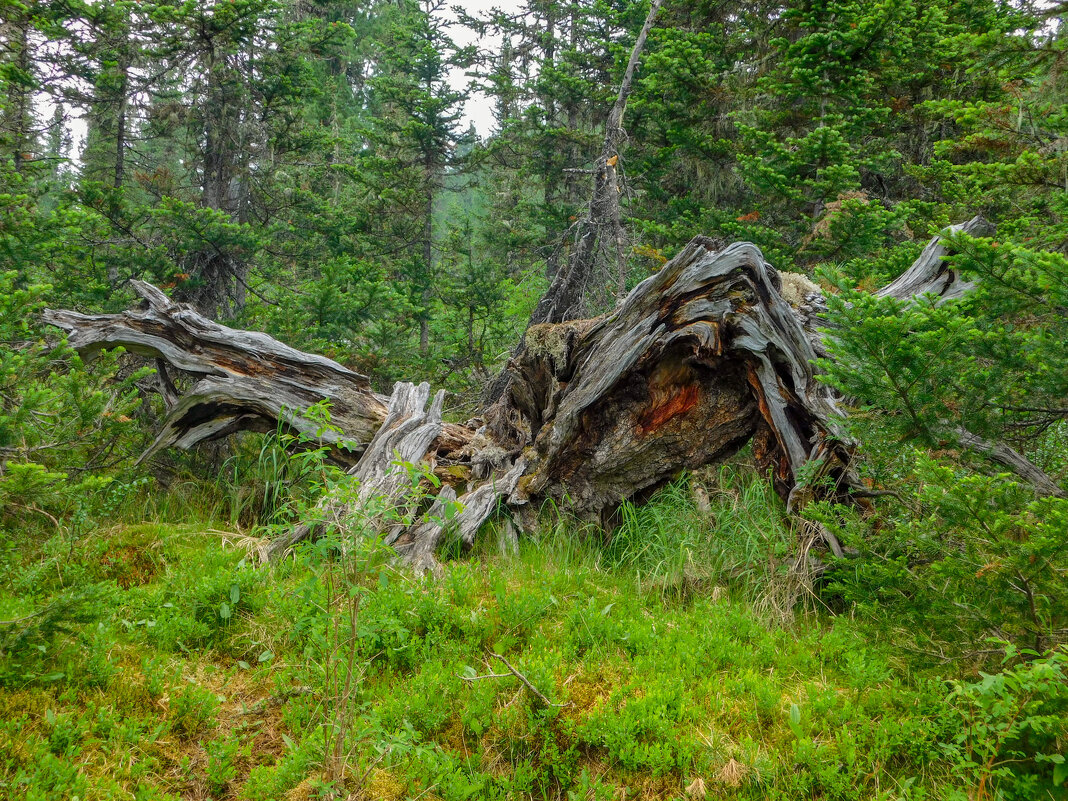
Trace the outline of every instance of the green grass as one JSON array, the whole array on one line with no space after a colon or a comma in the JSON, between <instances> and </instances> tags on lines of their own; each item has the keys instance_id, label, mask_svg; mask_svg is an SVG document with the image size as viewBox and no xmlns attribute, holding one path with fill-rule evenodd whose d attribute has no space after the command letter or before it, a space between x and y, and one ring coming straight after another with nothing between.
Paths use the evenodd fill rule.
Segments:
<instances>
[{"instance_id":1,"label":"green grass","mask_svg":"<svg viewBox=\"0 0 1068 801\"><path fill-rule=\"evenodd\" d=\"M608 546L586 541L565 526L549 527L511 559L496 556L490 542L469 558L450 563L440 581L417 580L357 551L346 557L311 550L273 570L257 569L237 539L188 525L124 525L72 543L52 542L29 557L10 552L0 593L0 619L54 608L58 630L33 630L45 615L22 624L23 644L6 639L0 690L0 797L24 799L267 799L329 797L323 784L324 725L344 728L334 789L358 799L598 799L639 798L840 799L965 797L975 782L952 754L963 721L945 682L911 668L847 615L834 616L796 591L786 616L776 586L801 582L791 560L796 536L754 482L733 485L708 479L708 509L695 507L682 484L668 489L653 505L625 511L623 526ZM500 654L554 705L547 707L492 654ZM333 626L354 608L355 646ZM353 674L347 693L328 686L327 675Z\"/></svg>"}]
</instances>

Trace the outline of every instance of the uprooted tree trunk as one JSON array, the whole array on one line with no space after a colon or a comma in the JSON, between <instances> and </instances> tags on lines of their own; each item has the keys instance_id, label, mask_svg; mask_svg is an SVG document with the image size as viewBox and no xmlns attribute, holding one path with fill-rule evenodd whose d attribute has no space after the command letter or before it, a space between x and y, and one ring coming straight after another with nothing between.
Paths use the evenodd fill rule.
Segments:
<instances>
[{"instance_id":1,"label":"uprooted tree trunk","mask_svg":"<svg viewBox=\"0 0 1068 801\"><path fill-rule=\"evenodd\" d=\"M164 425L141 460L169 446L187 449L201 442L217 439L241 430L274 431L281 425L291 433L304 435L334 446L330 455L341 464L354 465L386 418L390 398L372 392L369 379L325 357L296 350L262 333L236 330L207 319L188 306L172 302L159 288L135 279L129 283L144 302L143 308L112 315L87 315L72 311L45 310L43 320L68 332L69 344L88 358L103 349L118 347L157 360L160 390L168 409ZM341 431L322 430L319 421L306 413L310 406L329 401L332 425ZM179 394L170 379L170 368L199 379L187 392ZM438 448L445 449L459 444L464 434L457 426L444 426Z\"/></svg>"},{"instance_id":2,"label":"uprooted tree trunk","mask_svg":"<svg viewBox=\"0 0 1068 801\"><path fill-rule=\"evenodd\" d=\"M419 570L435 569L434 551L446 536L471 544L479 527L493 515L502 516L502 530L527 529L540 506L549 501L584 519L608 524L623 500L640 499L682 471L725 460L751 441L758 464L771 472L776 489L794 510L816 493L842 500L860 485L850 466L855 445L836 427L837 405L831 389L816 380L811 366L819 336L782 297L780 276L752 243L737 243L722 250L698 236L656 274L635 288L612 314L597 319L531 326L525 348L507 365L507 390L465 426L442 422L442 393L430 403L430 387L398 383L390 399L373 393L367 379L326 358L294 350L265 335L235 330L209 321L145 283L133 283L146 306L114 315L84 315L67 311L45 311L44 320L69 332L71 344L83 353L120 345L200 378L192 388L174 401L150 453L170 444L184 448L243 429L296 431L315 437L319 425L303 411L312 404L327 400L338 435L326 434L336 456L360 482L353 498L324 498L314 519L271 546L275 557L326 522L344 526L373 497L404 512L405 523L370 520L403 558ZM408 509L410 486L390 466L397 459L435 469L445 482L427 514ZM913 270L933 266L933 274L918 284L921 292L944 280L941 245L934 240ZM177 395L163 368L159 373L165 397ZM455 499L461 510L451 517L443 513Z\"/></svg>"}]
</instances>

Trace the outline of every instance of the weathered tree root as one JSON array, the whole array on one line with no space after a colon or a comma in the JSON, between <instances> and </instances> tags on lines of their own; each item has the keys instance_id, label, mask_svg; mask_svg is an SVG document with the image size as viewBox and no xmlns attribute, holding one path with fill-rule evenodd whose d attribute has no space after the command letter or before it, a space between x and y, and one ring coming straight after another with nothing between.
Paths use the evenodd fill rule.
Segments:
<instances>
[{"instance_id":1,"label":"weathered tree root","mask_svg":"<svg viewBox=\"0 0 1068 801\"><path fill-rule=\"evenodd\" d=\"M362 514L360 525L376 528L406 562L421 571L437 569L434 552L447 535L470 545L479 527L494 514L505 513L507 531L549 501L585 519L607 523L624 500L642 498L682 471L725 460L751 441L759 466L770 471L775 487L793 511L814 498L848 499L854 490L864 491L851 466L855 445L838 427L839 407L832 390L815 379L812 363L823 343L815 328L821 297L807 297L800 313L784 300L780 276L754 245L740 242L720 250L713 241L698 236L656 274L637 286L613 313L602 318L530 327L523 347L508 364L490 406L464 427L442 422L442 392L429 404L430 386L398 383L390 399L373 393L367 379L326 358L294 350L263 334L234 330L207 320L144 282L133 282L147 307L114 315L84 315L68 311L45 311L44 320L69 332L71 344L83 353L120 345L200 378L180 399L163 373L160 390L172 401L163 429L148 453L173 445L183 448L239 430L274 430L279 426L314 437L318 426L303 411L323 399L331 404L332 423L342 431L323 438L358 482L353 499L325 498L313 519L270 547L274 558L323 525L349 526ZM881 293L904 299L930 290L947 298L968 290L944 263L945 245L936 236L910 270ZM398 461L454 467L436 498L422 498L427 510L412 508L407 474L391 466ZM372 500L398 510L404 523L356 511ZM975 233L986 225L978 218L955 228ZM1005 447L983 442L988 453L1006 454ZM1031 465L1013 450L1008 462Z\"/></svg>"}]
</instances>

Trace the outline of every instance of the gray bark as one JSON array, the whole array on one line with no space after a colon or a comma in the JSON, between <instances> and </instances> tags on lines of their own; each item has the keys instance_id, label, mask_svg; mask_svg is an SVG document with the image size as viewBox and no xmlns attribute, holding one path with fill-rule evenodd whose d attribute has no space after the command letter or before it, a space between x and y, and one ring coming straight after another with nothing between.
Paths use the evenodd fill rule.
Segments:
<instances>
[{"instance_id":1,"label":"gray bark","mask_svg":"<svg viewBox=\"0 0 1068 801\"><path fill-rule=\"evenodd\" d=\"M369 379L327 358L298 351L264 334L233 329L209 320L187 306L172 302L161 290L136 279L130 284L145 303L145 308L112 315L86 315L71 311L44 310L43 321L67 331L70 345L89 357L102 349L122 346L129 351L164 362L172 368L196 376L199 381L172 406L156 439L142 459L161 449L173 446L185 448L244 429L273 431L281 424L291 432L315 437L319 424L303 414L310 405L328 400L333 422L344 434L324 433L322 440L337 447L332 451L339 461L353 464L386 417L387 399L371 391ZM351 453L342 446L344 440L354 444Z\"/></svg>"},{"instance_id":2,"label":"gray bark","mask_svg":"<svg viewBox=\"0 0 1068 801\"><path fill-rule=\"evenodd\" d=\"M606 121L604 143L593 170L594 182L589 208L576 225L574 246L569 263L555 274L550 287L533 312L529 324L558 323L575 318L580 313L584 298L594 278L597 256L602 250L608 254L608 262L614 269L619 285L619 297L624 293L625 270L623 233L620 215L619 148L624 138L623 119L634 76L650 30L663 0L653 0L645 21L633 48L615 101Z\"/></svg>"},{"instance_id":3,"label":"gray bark","mask_svg":"<svg viewBox=\"0 0 1068 801\"><path fill-rule=\"evenodd\" d=\"M200 379L173 406L150 452L172 445L186 447L242 429L271 430L279 426L314 437L318 425L303 413L310 404L327 399L340 434L324 435L338 461L353 466L361 504L373 496L410 517L415 513L399 499L408 489L389 468L397 450L403 460L459 469L439 472L451 486L429 502L444 510L455 496L461 510L446 523L438 514L423 515L412 525L381 524L386 539L420 569L433 569L433 552L446 535L470 546L479 527L500 510L522 525L548 500L591 520L608 521L622 500L641 497L685 469L725 459L753 438L760 463L774 470L777 489L794 504L803 498L797 480L802 465L815 459L833 479L834 494L845 494L854 482L848 467L852 446L834 427L834 397L815 379L809 361L814 354L799 320L780 295L778 275L754 245L741 243L720 251L711 241L698 237L657 274L637 287L614 313L602 319L532 327L523 356L510 362L510 391L468 427L441 423L441 397L426 411L429 388L399 384L389 400L372 392L367 379L324 357L299 352L263 334L235 330L210 321L143 282L133 283L147 307L114 315L86 315L65 311L45 311L45 320L69 332L71 345L84 353L121 345ZM353 506L331 505L326 520L346 520Z\"/></svg>"},{"instance_id":4,"label":"gray bark","mask_svg":"<svg viewBox=\"0 0 1068 801\"><path fill-rule=\"evenodd\" d=\"M1060 497L1068 496L1048 475L1022 454L1004 443L993 442L977 435L960 426L952 426L950 430L962 446L1009 470L1030 484L1038 494Z\"/></svg>"},{"instance_id":5,"label":"gray bark","mask_svg":"<svg viewBox=\"0 0 1068 801\"><path fill-rule=\"evenodd\" d=\"M980 237L993 231L993 227L982 216L976 216L969 221L951 226L930 241L916 261L900 277L875 293L878 297L889 297L904 300L926 294L933 294L944 300L958 299L974 288L974 284L966 280L944 261L948 251L944 236L960 232Z\"/></svg>"},{"instance_id":6,"label":"gray bark","mask_svg":"<svg viewBox=\"0 0 1068 801\"><path fill-rule=\"evenodd\" d=\"M111 316L46 310L45 320L69 332L71 344L83 353L121 345L201 378L172 408L153 450L171 444L184 447L240 429L315 431L302 410L320 399L333 403L333 422L343 430L334 443L337 460L352 465L356 495L327 497L309 524L298 528L270 549L276 557L323 523L379 532L404 561L421 571L436 571L435 551L448 536L469 547L481 525L500 514L504 547L512 548L511 525L528 525L545 502L608 526L621 501L641 499L682 471L725 460L751 441L758 462L793 511L816 497L843 501L865 492L851 466L855 445L837 426L841 411L832 390L817 380L811 362L816 356L819 297L804 297L800 313L781 296L781 278L752 243L738 243L721 249L717 242L698 236L656 274L638 285L614 312L601 318L531 326L524 349L507 364L505 390L478 418L463 426L441 422L442 393L428 406L430 387L398 384L389 400L371 392L367 379L326 358L296 351L262 334L234 330L207 320L145 283L134 283L148 307ZM947 278L941 243L934 240L895 291L953 291L956 278ZM1061 490L1017 452L961 430L959 440L1030 479L1041 492ZM436 497L412 492L407 473L394 466L398 453L402 462L423 463L444 481Z\"/></svg>"},{"instance_id":7,"label":"gray bark","mask_svg":"<svg viewBox=\"0 0 1068 801\"><path fill-rule=\"evenodd\" d=\"M742 242L720 251L708 240L697 238L658 273L635 288L615 312L602 320L557 326L536 326L528 331L526 351L510 365L511 389L484 416L495 441L516 451L531 447L534 454L515 500L552 500L582 514L602 518L623 500L658 486L680 470L724 460L755 437L760 464L774 469L777 489L794 504L805 493L796 482L801 465L816 459L843 493L856 482L848 467L853 446L833 422L838 412L830 389L816 381L810 361L815 355L798 319L781 295L778 275L755 246Z\"/></svg>"},{"instance_id":8,"label":"gray bark","mask_svg":"<svg viewBox=\"0 0 1068 801\"><path fill-rule=\"evenodd\" d=\"M387 528L385 543L392 544L407 527L402 522L413 513L410 481L403 463L420 464L444 428L441 417L445 391L438 391L428 409L429 383L415 384L400 382L395 385L385 417L357 464L349 470L353 492L328 494L319 501L310 521L300 524L287 536L276 539L268 549L267 558L276 558L307 537L315 535L326 527L359 528L372 534Z\"/></svg>"}]
</instances>

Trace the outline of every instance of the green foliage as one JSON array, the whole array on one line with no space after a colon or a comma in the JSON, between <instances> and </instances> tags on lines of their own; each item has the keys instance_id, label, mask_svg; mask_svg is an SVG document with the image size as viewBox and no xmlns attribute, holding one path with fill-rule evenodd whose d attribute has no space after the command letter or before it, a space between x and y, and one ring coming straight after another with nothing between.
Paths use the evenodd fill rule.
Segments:
<instances>
[{"instance_id":1,"label":"green foliage","mask_svg":"<svg viewBox=\"0 0 1068 801\"><path fill-rule=\"evenodd\" d=\"M138 370L118 380L118 353L100 359L92 372L85 370L79 358L65 344L49 345L34 320L50 288L43 285L22 286L17 272L0 273L0 504L0 519L38 517L38 523L85 512L109 481L108 476L94 473L127 454L142 437L131 417L141 404L134 383L150 371Z\"/></svg>"},{"instance_id":2,"label":"green foliage","mask_svg":"<svg viewBox=\"0 0 1068 801\"><path fill-rule=\"evenodd\" d=\"M0 685L15 686L37 682L49 683L71 678L87 665L86 652L99 646L93 639L91 627L106 616L105 610L112 597L109 585L91 585L60 591L41 608L0 622Z\"/></svg>"},{"instance_id":3,"label":"green foliage","mask_svg":"<svg viewBox=\"0 0 1068 801\"><path fill-rule=\"evenodd\" d=\"M963 301L946 302L933 297L916 302L904 302L852 290L843 283L829 301L835 328L828 340L829 358L819 362L829 381L846 396L861 401L863 411L883 410L895 434L931 445L954 439L953 428L960 425L980 435L1021 440L1037 438L1064 415L1059 400L1068 395L1068 366L1058 345L1068 334L1062 310L1066 301L1062 290L1068 278L1068 260L1059 254L1039 251L1020 245L1003 245L991 239L959 235L951 240L953 266L979 284Z\"/></svg>"},{"instance_id":4,"label":"green foliage","mask_svg":"<svg viewBox=\"0 0 1068 801\"><path fill-rule=\"evenodd\" d=\"M751 603L778 617L791 617L797 604L807 597L808 577L798 573L798 533L769 485L761 476L725 465L715 472L711 470L675 481L642 506L625 503L621 509L622 525L613 533L602 557L612 567L635 570L651 590L686 599L697 593L735 591Z\"/></svg>"},{"instance_id":5,"label":"green foliage","mask_svg":"<svg viewBox=\"0 0 1068 801\"><path fill-rule=\"evenodd\" d=\"M131 619L124 620L124 626L136 631L143 631L149 640L162 648L171 650L223 645L229 640L227 636L236 619L244 615L252 614L262 606L265 575L246 563L241 553L221 551L202 555L196 570L180 572L156 590L142 592L130 611Z\"/></svg>"},{"instance_id":6,"label":"green foliage","mask_svg":"<svg viewBox=\"0 0 1068 801\"><path fill-rule=\"evenodd\" d=\"M211 727L215 720L218 710L219 702L214 693L193 683L186 683L180 691L176 691L171 703L172 725L174 729L180 736L189 737L196 735Z\"/></svg>"},{"instance_id":7,"label":"green foliage","mask_svg":"<svg viewBox=\"0 0 1068 801\"><path fill-rule=\"evenodd\" d=\"M213 558L219 543L213 535L156 527L168 568L146 583L100 596L93 619L68 622L71 635L101 651L116 653L116 679L94 688L77 668L54 680L0 687L0 781L32 798L71 792L119 798L132 781L163 798L203 793L257 799L280 798L299 786L341 789L387 799L416 795L430 787L439 798L507 798L519 793L554 794L681 793L698 778L726 798L791 797L809 794L864 799L889 780L911 786L913 796L953 796L982 785L1010 797L1029 798L1056 779L1064 734L1063 655L1016 657L988 677L958 681L949 695L928 669L903 670L894 640L875 645L862 621L811 611L784 625L747 599L760 597L762 576L730 575L729 562L686 595L664 591L651 580L661 558L603 565L596 547L544 531L541 542L524 542L518 560L451 564L441 581L429 585L392 570L373 546L343 555L336 544L302 550L259 590L264 602L235 614L212 650L172 650L136 626L110 625L168 586L221 585L233 575L233 564ZM490 654L498 652L557 707L547 708ZM676 488L655 503L700 518ZM721 492L745 497L738 480L724 477ZM95 553L79 545L71 560L95 560ZM324 776L324 754L337 761L333 776ZM741 516L744 508L738 500L720 513ZM712 581L727 581L731 593L712 592ZM136 749L141 756L133 764L115 757Z\"/></svg>"},{"instance_id":8,"label":"green foliage","mask_svg":"<svg viewBox=\"0 0 1068 801\"><path fill-rule=\"evenodd\" d=\"M913 506L880 522L874 533L865 522L832 509L813 509L811 514L838 533L846 544L858 550L858 557L836 576L831 588L883 625L892 627L924 651L970 652L992 635L1040 652L1063 640L1068 601L1061 578L1068 569L1068 546L1063 535L1068 521L1068 502L1060 498L1035 498L1033 492L1004 476L988 477L953 468L918 453L913 464L908 489Z\"/></svg>"},{"instance_id":9,"label":"green foliage","mask_svg":"<svg viewBox=\"0 0 1068 801\"><path fill-rule=\"evenodd\" d=\"M501 562L480 542L478 568L458 557L436 585L395 571L374 535L381 523L416 520L439 484L426 466L401 464L413 489L404 508L368 503L356 542L318 517L323 493L352 499L355 487L323 458L329 409L309 409L321 437L246 436L221 454L166 455L140 470L130 467L160 415L141 360L107 352L90 368L37 319L44 304L95 312L128 308L127 278L148 278L203 312L337 358L385 390L397 379L433 379L451 390L455 416L471 417L479 389L506 358L540 293L570 256L604 122L648 3L544 0L458 22L497 51L458 47L440 2L6 3L0 93L0 792L24 798L236 797L668 798L1044 797L1064 789L1066 505L995 472L960 430L1017 448L1063 486L1068 474L1068 296L1064 24L1039 4L836 0L736 4L666 3L650 36L624 120L629 138L620 152L629 283L656 270L695 234L754 241L776 267L817 272L832 289L825 379L843 393L848 429L864 444L856 468L884 496L866 510L814 507L809 513L846 546L846 559L812 558L819 528L788 518L762 478L732 467L678 479L645 505L624 504L612 535L557 519L523 543L518 561ZM950 238L950 267L977 286L960 301L893 302L868 293L903 272L932 232L981 212L998 227L995 236ZM299 519L324 524L323 537L271 571L254 567L253 549ZM464 69L494 107L495 130L463 132L455 71ZM121 523L140 518L205 520L230 532ZM71 161L70 109L85 114L85 147ZM490 653L501 654L555 705L548 707ZM988 636L1009 643L1007 661L995 671Z\"/></svg>"},{"instance_id":10,"label":"green foliage","mask_svg":"<svg viewBox=\"0 0 1068 801\"><path fill-rule=\"evenodd\" d=\"M207 784L212 793L223 793L238 774L237 760L242 756L248 756L247 748L243 748L238 738L234 737L223 740L212 740L205 743L205 750L208 756L208 761L206 771Z\"/></svg>"},{"instance_id":11,"label":"green foliage","mask_svg":"<svg viewBox=\"0 0 1068 801\"><path fill-rule=\"evenodd\" d=\"M1032 660L994 674L982 673L979 682L952 682L951 699L960 718L960 729L951 742L942 746L960 772L976 785L979 796L984 798L994 787L1001 798L1048 798L1068 781L1068 764L1064 745L1068 729L1068 656L1062 647L1041 657L1034 651L1019 652L1007 645L1004 663L1014 662L1021 656Z\"/></svg>"},{"instance_id":12,"label":"green foliage","mask_svg":"<svg viewBox=\"0 0 1068 801\"><path fill-rule=\"evenodd\" d=\"M916 205L906 224L943 224L981 211L998 226L995 236L948 236L946 261L972 288L959 300L924 299L905 303L868 294L873 287L902 271L909 249L886 246L878 259L855 259L823 271L838 292L829 298L828 358L819 362L827 381L843 393L852 408L846 424L866 446L860 467L875 485L895 489L898 501L881 509L874 526L838 509L813 512L860 553L836 578L832 588L885 624L906 629L921 652L982 656L981 642L990 635L1039 652L1064 641L1065 508L1062 498L1036 498L1033 489L997 474L967 431L993 444L1011 445L1063 486L1066 474L1062 458L1068 367L1064 363L1066 262L1063 255L1065 224L1063 193L1049 191L1064 159L1044 144L1060 135L1064 121L1049 100L1063 79L1049 70L1049 59L1063 48L1063 35L1006 6L980 29L961 29L940 42L945 52L969 59L967 79L985 87L979 96L927 100L922 112L949 122L927 161L906 171L938 193L939 206Z\"/></svg>"}]
</instances>

